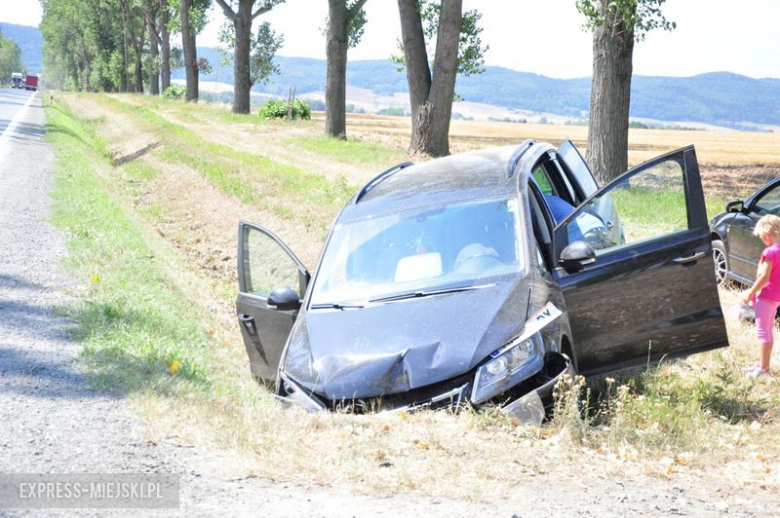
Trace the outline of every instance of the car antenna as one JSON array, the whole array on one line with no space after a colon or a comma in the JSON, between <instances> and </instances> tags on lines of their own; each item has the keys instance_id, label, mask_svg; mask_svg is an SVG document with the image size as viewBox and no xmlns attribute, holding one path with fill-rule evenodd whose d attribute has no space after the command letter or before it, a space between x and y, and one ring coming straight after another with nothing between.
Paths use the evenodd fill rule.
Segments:
<instances>
[{"instance_id":1,"label":"car antenna","mask_svg":"<svg viewBox=\"0 0 780 518\"><path fill-rule=\"evenodd\" d=\"M407 161L396 165L380 173L366 184L359 192L355 199L354 205L356 204L377 185L382 181L393 174L407 167L414 165L414 162Z\"/></svg>"}]
</instances>

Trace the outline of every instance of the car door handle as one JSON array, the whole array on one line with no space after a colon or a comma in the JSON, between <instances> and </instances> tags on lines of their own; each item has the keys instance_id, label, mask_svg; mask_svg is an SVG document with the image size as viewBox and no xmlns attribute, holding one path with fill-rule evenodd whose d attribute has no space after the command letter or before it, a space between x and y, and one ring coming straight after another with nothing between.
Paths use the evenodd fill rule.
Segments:
<instances>
[{"instance_id":1,"label":"car door handle","mask_svg":"<svg viewBox=\"0 0 780 518\"><path fill-rule=\"evenodd\" d=\"M697 252L690 255L673 259L673 262L679 264L684 264L691 263L697 261L705 256L707 252Z\"/></svg>"},{"instance_id":2,"label":"car door handle","mask_svg":"<svg viewBox=\"0 0 780 518\"><path fill-rule=\"evenodd\" d=\"M240 314L239 319L246 329L249 335L253 337L257 335L257 331L254 319L251 315L244 314Z\"/></svg>"}]
</instances>

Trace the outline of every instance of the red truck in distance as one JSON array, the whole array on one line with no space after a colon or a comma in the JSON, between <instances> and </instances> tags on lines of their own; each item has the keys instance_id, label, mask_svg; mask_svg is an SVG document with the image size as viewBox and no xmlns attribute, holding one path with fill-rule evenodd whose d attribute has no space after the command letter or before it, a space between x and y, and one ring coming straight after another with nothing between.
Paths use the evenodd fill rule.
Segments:
<instances>
[{"instance_id":1,"label":"red truck in distance","mask_svg":"<svg viewBox=\"0 0 780 518\"><path fill-rule=\"evenodd\" d=\"M37 91L38 87L38 76L33 74L27 74L25 80L24 86L25 90L30 90Z\"/></svg>"}]
</instances>

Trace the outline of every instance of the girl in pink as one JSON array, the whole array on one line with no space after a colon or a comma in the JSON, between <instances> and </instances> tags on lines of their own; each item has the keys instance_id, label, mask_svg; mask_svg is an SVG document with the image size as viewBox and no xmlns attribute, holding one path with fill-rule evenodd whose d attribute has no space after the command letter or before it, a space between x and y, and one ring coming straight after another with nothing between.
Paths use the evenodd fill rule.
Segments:
<instances>
[{"instance_id":1,"label":"girl in pink","mask_svg":"<svg viewBox=\"0 0 780 518\"><path fill-rule=\"evenodd\" d=\"M753 233L761 239L767 248L763 251L758 267L757 278L749 291L745 292L742 303L748 304L751 300L755 300L755 318L758 340L760 344L760 362L748 370L747 375L753 377L770 374L770 359L773 346L773 326L777 309L780 304L780 217L773 215L765 215L757 222Z\"/></svg>"}]
</instances>

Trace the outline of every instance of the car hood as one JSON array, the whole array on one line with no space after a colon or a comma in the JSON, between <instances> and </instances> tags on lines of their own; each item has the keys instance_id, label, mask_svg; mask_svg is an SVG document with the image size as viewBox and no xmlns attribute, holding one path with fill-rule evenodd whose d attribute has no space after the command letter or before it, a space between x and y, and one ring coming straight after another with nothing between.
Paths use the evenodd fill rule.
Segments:
<instances>
[{"instance_id":1,"label":"car hood","mask_svg":"<svg viewBox=\"0 0 780 518\"><path fill-rule=\"evenodd\" d=\"M283 371L313 392L331 400L365 398L403 392L446 380L469 371L495 350L522 332L528 311L530 286L525 278L467 291L436 295L373 305L358 309L317 309L301 314L293 331L285 358Z\"/></svg>"}]
</instances>

